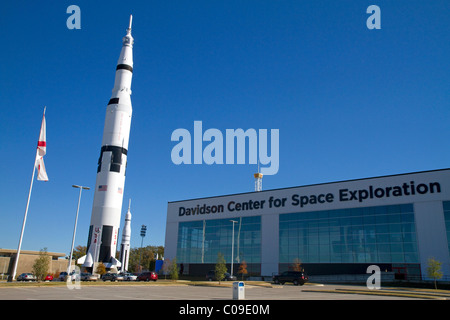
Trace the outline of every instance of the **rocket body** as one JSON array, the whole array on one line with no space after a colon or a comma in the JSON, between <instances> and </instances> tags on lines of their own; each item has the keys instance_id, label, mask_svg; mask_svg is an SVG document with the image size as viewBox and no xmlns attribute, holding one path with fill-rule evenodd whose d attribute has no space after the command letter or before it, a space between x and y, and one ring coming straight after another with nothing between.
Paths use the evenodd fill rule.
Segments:
<instances>
[{"instance_id":1,"label":"rocket body","mask_svg":"<svg viewBox=\"0 0 450 320\"><path fill-rule=\"evenodd\" d=\"M122 233L122 240L120 254L121 270L123 272L128 270L129 260L130 250L131 228L131 217L130 206L129 204L128 210L125 216L125 222L124 227Z\"/></svg>"},{"instance_id":2,"label":"rocket body","mask_svg":"<svg viewBox=\"0 0 450 320\"><path fill-rule=\"evenodd\" d=\"M131 96L131 86L133 67L133 57L132 48L134 40L131 34L131 16L127 34L123 38L123 44L116 69L114 85L111 97L107 105L101 149L97 169L96 184L91 217L86 256L78 260L85 267L93 267L94 263L101 262L108 268L120 267L120 262L115 258L121 214L125 181L128 147L132 113Z\"/></svg>"}]
</instances>

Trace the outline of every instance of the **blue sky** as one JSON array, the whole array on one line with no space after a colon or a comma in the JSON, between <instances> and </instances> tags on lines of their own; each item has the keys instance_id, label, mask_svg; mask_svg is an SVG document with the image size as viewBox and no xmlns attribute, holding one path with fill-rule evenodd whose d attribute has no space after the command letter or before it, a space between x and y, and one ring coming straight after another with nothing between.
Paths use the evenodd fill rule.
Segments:
<instances>
[{"instance_id":1,"label":"blue sky","mask_svg":"<svg viewBox=\"0 0 450 320\"><path fill-rule=\"evenodd\" d=\"M43 110L47 106L47 154L44 158L50 182L34 182L22 249L69 253L79 192L71 184L95 187L96 171L101 144L106 107L113 86L115 69L129 17L133 13L134 67L132 90L133 112L121 228L128 202L132 198L132 247L140 247L139 226L148 225L144 245L164 245L167 202L179 200L253 191L256 165L173 165L170 152L176 143L170 140L173 130L184 128L193 133L194 120L202 121L204 129L279 129L280 165L278 174L263 178L263 190L443 168L449 168L450 72L450 4L447 0L419 1L311 1L252 1L80 1L6 1L1 4L0 27L2 38L0 84L1 177L0 248L17 249ZM83 191L75 245L86 245L94 191ZM81 8L81 30L68 30L66 8L73 3ZM381 30L368 30L366 8L374 3L381 8Z\"/></svg>"}]
</instances>

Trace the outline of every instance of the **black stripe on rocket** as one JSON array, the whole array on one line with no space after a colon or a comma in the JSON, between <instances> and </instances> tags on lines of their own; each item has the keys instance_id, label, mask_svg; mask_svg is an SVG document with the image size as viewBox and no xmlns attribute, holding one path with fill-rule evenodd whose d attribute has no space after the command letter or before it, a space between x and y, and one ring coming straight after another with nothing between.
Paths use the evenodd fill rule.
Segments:
<instances>
[{"instance_id":1,"label":"black stripe on rocket","mask_svg":"<svg viewBox=\"0 0 450 320\"><path fill-rule=\"evenodd\" d=\"M98 165L97 172L98 174L101 170L101 167L103 155L104 152L112 152L111 157L110 169L108 170L111 172L115 172L119 173L120 171L120 167L122 164L122 154L127 155L127 149L126 149L122 147L114 146L102 146L100 156L98 161Z\"/></svg>"},{"instance_id":2,"label":"black stripe on rocket","mask_svg":"<svg viewBox=\"0 0 450 320\"><path fill-rule=\"evenodd\" d=\"M118 104L119 102L119 98L111 98L108 103L108 105L114 104Z\"/></svg>"},{"instance_id":3,"label":"black stripe on rocket","mask_svg":"<svg viewBox=\"0 0 450 320\"><path fill-rule=\"evenodd\" d=\"M118 66L117 64L116 70L123 69L127 70L131 72L133 72L133 68L129 65L125 64L119 64Z\"/></svg>"},{"instance_id":4,"label":"black stripe on rocket","mask_svg":"<svg viewBox=\"0 0 450 320\"><path fill-rule=\"evenodd\" d=\"M100 249L99 257L99 261L107 262L111 262L111 256L112 258L111 249L111 245L113 237L113 226L103 225L102 228L102 233Z\"/></svg>"},{"instance_id":5,"label":"black stripe on rocket","mask_svg":"<svg viewBox=\"0 0 450 320\"><path fill-rule=\"evenodd\" d=\"M103 225L102 227L101 242L99 238L96 242L100 243L99 261L106 262L111 262L111 245L113 237L113 226ZM91 239L92 241L92 235L94 226L92 224L89 229L89 233L87 247L87 251L88 253L90 247L92 244Z\"/></svg>"}]
</instances>

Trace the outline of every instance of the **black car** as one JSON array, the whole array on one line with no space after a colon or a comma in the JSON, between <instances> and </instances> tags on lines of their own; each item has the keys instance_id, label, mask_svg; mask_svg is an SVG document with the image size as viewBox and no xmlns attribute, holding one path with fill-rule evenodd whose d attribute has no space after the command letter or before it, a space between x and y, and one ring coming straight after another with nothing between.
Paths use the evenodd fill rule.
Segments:
<instances>
[{"instance_id":1,"label":"black car","mask_svg":"<svg viewBox=\"0 0 450 320\"><path fill-rule=\"evenodd\" d=\"M117 273L108 273L110 272L107 273L102 275L101 278L104 281L116 281L120 280L117 278L119 277Z\"/></svg>"},{"instance_id":2,"label":"black car","mask_svg":"<svg viewBox=\"0 0 450 320\"><path fill-rule=\"evenodd\" d=\"M215 275L215 271L213 270L212 270L207 273L206 278L209 281L215 281L217 280ZM231 276L231 274L229 273L225 273L224 281L235 281L237 280L236 276Z\"/></svg>"},{"instance_id":3,"label":"black car","mask_svg":"<svg viewBox=\"0 0 450 320\"><path fill-rule=\"evenodd\" d=\"M295 285L302 285L306 282L308 281L308 277L305 272L295 271L286 271L282 273L283 274L273 276L273 282L277 284L283 284L287 282L291 282Z\"/></svg>"}]
</instances>

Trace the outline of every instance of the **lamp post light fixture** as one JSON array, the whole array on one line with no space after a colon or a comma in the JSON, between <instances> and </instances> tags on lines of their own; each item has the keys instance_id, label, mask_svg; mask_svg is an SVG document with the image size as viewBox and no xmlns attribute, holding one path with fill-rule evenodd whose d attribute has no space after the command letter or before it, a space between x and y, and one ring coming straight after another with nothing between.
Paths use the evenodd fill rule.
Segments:
<instances>
[{"instance_id":1,"label":"lamp post light fixture","mask_svg":"<svg viewBox=\"0 0 450 320\"><path fill-rule=\"evenodd\" d=\"M234 220L228 220L233 223L232 234L232 239L231 262L231 276L233 276L233 263L234 257L233 259L234 253L234 227L235 223L239 222Z\"/></svg>"},{"instance_id":2,"label":"lamp post light fixture","mask_svg":"<svg viewBox=\"0 0 450 320\"><path fill-rule=\"evenodd\" d=\"M79 188L79 193L77 209L76 215L74 228L73 235L72 244L71 248L69 261L68 268L68 274L70 273L70 269L72 261L73 251L74 244L76 231L78 217L80 204L82 190L84 189L87 190L91 189L89 187L74 185L72 185L72 187L77 188Z\"/></svg>"}]
</instances>

